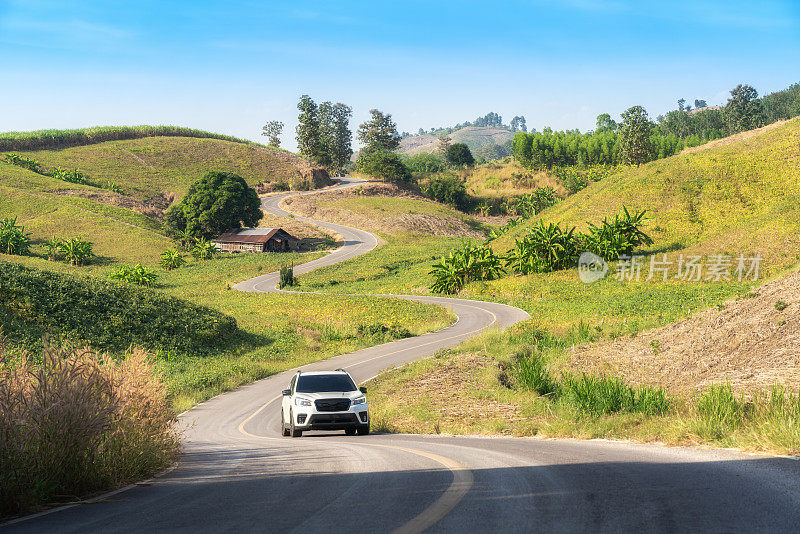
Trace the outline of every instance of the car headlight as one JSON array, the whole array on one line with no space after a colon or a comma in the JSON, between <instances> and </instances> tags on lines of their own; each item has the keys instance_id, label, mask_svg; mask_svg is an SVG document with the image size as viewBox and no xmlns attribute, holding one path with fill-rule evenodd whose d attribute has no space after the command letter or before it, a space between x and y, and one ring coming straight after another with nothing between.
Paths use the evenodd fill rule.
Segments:
<instances>
[{"instance_id":1,"label":"car headlight","mask_svg":"<svg viewBox=\"0 0 800 534\"><path fill-rule=\"evenodd\" d=\"M361 396L354 399L353 402L354 405L365 404L367 401L365 396Z\"/></svg>"},{"instance_id":2,"label":"car headlight","mask_svg":"<svg viewBox=\"0 0 800 534\"><path fill-rule=\"evenodd\" d=\"M312 406L312 401L307 399L301 398L297 397L299 398L295 398L295 405L302 406Z\"/></svg>"}]
</instances>

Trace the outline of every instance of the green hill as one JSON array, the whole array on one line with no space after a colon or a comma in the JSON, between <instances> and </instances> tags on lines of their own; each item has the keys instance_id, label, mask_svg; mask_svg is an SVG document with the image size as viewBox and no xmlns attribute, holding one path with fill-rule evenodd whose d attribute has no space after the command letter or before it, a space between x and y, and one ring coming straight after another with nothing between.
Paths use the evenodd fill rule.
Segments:
<instances>
[{"instance_id":1,"label":"green hill","mask_svg":"<svg viewBox=\"0 0 800 534\"><path fill-rule=\"evenodd\" d=\"M453 143L463 143L467 145L476 157L484 154L484 152L490 151L496 146L501 146L513 139L514 133L504 128L486 127L466 127L449 134ZM399 152L411 155L422 153L431 153L438 150L438 137L428 134L404 138L401 142ZM494 154L487 153L486 156Z\"/></svg>"},{"instance_id":2,"label":"green hill","mask_svg":"<svg viewBox=\"0 0 800 534\"><path fill-rule=\"evenodd\" d=\"M687 150L675 156L618 172L567 198L493 242L494 249L503 252L514 246L515 238L525 234L539 219L584 229L587 222L597 223L605 216L619 212L623 206L637 210L647 210L649 219L643 229L656 241L645 253L676 251L702 255L759 253L764 259L762 265L770 272L776 272L800 260L800 119L792 119Z\"/></svg>"}]
</instances>

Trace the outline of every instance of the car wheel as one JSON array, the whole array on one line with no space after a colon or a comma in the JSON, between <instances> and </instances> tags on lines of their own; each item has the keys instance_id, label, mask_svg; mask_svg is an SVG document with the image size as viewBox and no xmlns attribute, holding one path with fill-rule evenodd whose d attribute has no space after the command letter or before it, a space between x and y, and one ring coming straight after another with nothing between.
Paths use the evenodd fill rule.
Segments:
<instances>
[{"instance_id":1,"label":"car wheel","mask_svg":"<svg viewBox=\"0 0 800 534\"><path fill-rule=\"evenodd\" d=\"M370 424L368 423L364 425L359 425L358 430L357 428L358 435L368 435L370 432Z\"/></svg>"},{"instance_id":2,"label":"car wheel","mask_svg":"<svg viewBox=\"0 0 800 534\"><path fill-rule=\"evenodd\" d=\"M357 429L355 428L348 428L346 429L345 430L345 434L351 436L356 434Z\"/></svg>"},{"instance_id":3,"label":"car wheel","mask_svg":"<svg viewBox=\"0 0 800 534\"><path fill-rule=\"evenodd\" d=\"M281 410L281 419L282 431L282 435L286 437L290 435L290 430L287 426L285 422L285 419L283 410Z\"/></svg>"},{"instance_id":4,"label":"car wheel","mask_svg":"<svg viewBox=\"0 0 800 534\"><path fill-rule=\"evenodd\" d=\"M290 436L294 438L295 437L301 437L302 435L302 430L296 428L295 425L293 414L294 413L290 412Z\"/></svg>"}]
</instances>

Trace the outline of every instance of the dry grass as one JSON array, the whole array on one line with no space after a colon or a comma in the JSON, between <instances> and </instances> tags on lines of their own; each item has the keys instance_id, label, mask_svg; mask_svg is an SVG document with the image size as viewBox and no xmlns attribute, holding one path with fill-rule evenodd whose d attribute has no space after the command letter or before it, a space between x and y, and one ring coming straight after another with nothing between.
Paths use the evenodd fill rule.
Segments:
<instances>
[{"instance_id":1,"label":"dry grass","mask_svg":"<svg viewBox=\"0 0 800 534\"><path fill-rule=\"evenodd\" d=\"M408 233L446 237L462 237L483 238L484 234L475 220L447 206L429 200L413 192L385 183L368 183L355 188L287 198L284 202L287 210L302 216L329 221L391 235Z\"/></svg>"},{"instance_id":2,"label":"dry grass","mask_svg":"<svg viewBox=\"0 0 800 534\"><path fill-rule=\"evenodd\" d=\"M777 383L793 390L800 389L800 274L796 273L763 285L745 298L729 301L704 311L686 320L642 333L634 338L625 338L579 347L571 353L565 364L565 368L584 370L594 373L610 373L635 383L660 385L676 392L687 392L702 389L714 383L729 382L737 390L747 392L760 391Z\"/></svg>"},{"instance_id":3,"label":"dry grass","mask_svg":"<svg viewBox=\"0 0 800 534\"><path fill-rule=\"evenodd\" d=\"M552 187L560 198L565 198L568 193L559 179L543 171L534 171L524 168L516 162L504 163L494 162L461 171L460 176L465 182L468 191L471 195L481 198L507 198L529 193L534 189L540 187Z\"/></svg>"},{"instance_id":4,"label":"dry grass","mask_svg":"<svg viewBox=\"0 0 800 534\"><path fill-rule=\"evenodd\" d=\"M148 355L138 350L129 351L121 361L112 360L92 351L46 345L41 355L12 355L0 344L0 491L0 515L14 514L33 509L43 504L72 500L88 493L113 487L148 476L164 468L174 460L179 449L179 437L174 426L174 416L167 402L165 386L154 374Z\"/></svg>"}]
</instances>

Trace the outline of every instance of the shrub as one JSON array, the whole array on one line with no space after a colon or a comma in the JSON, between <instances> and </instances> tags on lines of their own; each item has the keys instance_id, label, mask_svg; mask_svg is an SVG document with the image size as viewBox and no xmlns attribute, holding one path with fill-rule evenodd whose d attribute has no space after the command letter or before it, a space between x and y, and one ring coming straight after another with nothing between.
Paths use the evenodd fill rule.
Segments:
<instances>
[{"instance_id":1,"label":"shrub","mask_svg":"<svg viewBox=\"0 0 800 534\"><path fill-rule=\"evenodd\" d=\"M468 210L470 202L463 180L453 175L433 176L428 184L423 189L423 193L430 199L453 206L458 209L464 211Z\"/></svg>"},{"instance_id":2,"label":"shrub","mask_svg":"<svg viewBox=\"0 0 800 534\"><path fill-rule=\"evenodd\" d=\"M420 153L407 158L406 163L410 170L415 173L422 174L441 172L445 169L445 162L442 157L434 153Z\"/></svg>"},{"instance_id":3,"label":"shrub","mask_svg":"<svg viewBox=\"0 0 800 534\"><path fill-rule=\"evenodd\" d=\"M18 154L11 153L9 154L4 154L3 162L23 167L35 172L39 171L40 164L33 159L18 155Z\"/></svg>"},{"instance_id":4,"label":"shrub","mask_svg":"<svg viewBox=\"0 0 800 534\"><path fill-rule=\"evenodd\" d=\"M213 309L200 306L141 287L116 283L106 280L38 270L7 262L0 262L0 315L3 319L5 331L13 341L28 345L39 345L44 334L88 344L97 349L118 351L123 350L134 344L152 351L168 351L202 353L216 351L221 341L231 338L237 333L236 320Z\"/></svg>"},{"instance_id":5,"label":"shrub","mask_svg":"<svg viewBox=\"0 0 800 534\"><path fill-rule=\"evenodd\" d=\"M492 280L500 277L503 272L501 260L487 245L477 246L469 242L463 242L461 248L453 250L434 264L430 274L434 276L434 282L430 289L437 293L454 294L461 290L467 282L482 280Z\"/></svg>"},{"instance_id":6,"label":"shrub","mask_svg":"<svg viewBox=\"0 0 800 534\"><path fill-rule=\"evenodd\" d=\"M0 253L19 255L27 255L29 252L30 238L30 234L24 231L24 225L16 225L17 217L12 218L5 218L0 221Z\"/></svg>"},{"instance_id":7,"label":"shrub","mask_svg":"<svg viewBox=\"0 0 800 534\"><path fill-rule=\"evenodd\" d=\"M79 238L72 238L68 240L61 240L58 247L59 255L72 265L83 266L90 258L96 256L93 252L93 243Z\"/></svg>"},{"instance_id":8,"label":"shrub","mask_svg":"<svg viewBox=\"0 0 800 534\"><path fill-rule=\"evenodd\" d=\"M164 269L169 271L180 267L186 264L186 255L178 250L172 249L166 249L161 255L160 265Z\"/></svg>"},{"instance_id":9,"label":"shrub","mask_svg":"<svg viewBox=\"0 0 800 534\"><path fill-rule=\"evenodd\" d=\"M85 174L76 169L72 170L65 169L58 167L49 173L50 176L57 179L72 183L93 185L88 180Z\"/></svg>"},{"instance_id":10,"label":"shrub","mask_svg":"<svg viewBox=\"0 0 800 534\"><path fill-rule=\"evenodd\" d=\"M362 149L355 166L357 171L392 183L401 184L408 184L413 182L413 178L410 171L404 164L399 156L395 153L380 149Z\"/></svg>"},{"instance_id":11,"label":"shrub","mask_svg":"<svg viewBox=\"0 0 800 534\"><path fill-rule=\"evenodd\" d=\"M157 277L156 273L152 270L140 264L136 264L135 266L125 265L126 264L120 266L120 268L109 276L113 279L146 287L151 287L155 285Z\"/></svg>"},{"instance_id":12,"label":"shrub","mask_svg":"<svg viewBox=\"0 0 800 534\"><path fill-rule=\"evenodd\" d=\"M279 278L278 288L283 289L284 287L291 286L295 285L296 281L293 274L293 266L282 265L280 269Z\"/></svg>"},{"instance_id":13,"label":"shrub","mask_svg":"<svg viewBox=\"0 0 800 534\"><path fill-rule=\"evenodd\" d=\"M192 256L197 260L210 260L219 252L214 243L203 238L197 238L191 249Z\"/></svg>"},{"instance_id":14,"label":"shrub","mask_svg":"<svg viewBox=\"0 0 800 534\"><path fill-rule=\"evenodd\" d=\"M44 503L110 488L151 475L165 468L176 458L181 443L174 427L175 418L166 400L166 389L152 368L147 354L137 349L128 352L124 358L117 361L91 351L45 345L41 355L34 358L26 354L12 361L0 345L0 515L20 513Z\"/></svg>"},{"instance_id":15,"label":"shrub","mask_svg":"<svg viewBox=\"0 0 800 534\"><path fill-rule=\"evenodd\" d=\"M460 167L463 166L471 166L475 165L475 160L467 145L463 143L454 143L448 147L445 153L445 157L450 164Z\"/></svg>"},{"instance_id":16,"label":"shrub","mask_svg":"<svg viewBox=\"0 0 800 534\"><path fill-rule=\"evenodd\" d=\"M598 255L608 261L612 261L623 255L630 255L634 249L642 245L649 245L653 243L652 239L640 229L644 221L645 211L630 213L627 208L623 206L623 213L615 215L612 222L605 218L599 226L589 224L589 233L582 236L585 249Z\"/></svg>"},{"instance_id":17,"label":"shrub","mask_svg":"<svg viewBox=\"0 0 800 534\"><path fill-rule=\"evenodd\" d=\"M510 251L506 258L507 266L522 274L528 274L536 272L548 272L569 267L573 264L577 256L577 241L574 235L574 227L567 230L562 230L560 225L552 223L546 224L540 220L537 225L532 228L528 234L521 239L516 239L515 248Z\"/></svg>"},{"instance_id":18,"label":"shrub","mask_svg":"<svg viewBox=\"0 0 800 534\"><path fill-rule=\"evenodd\" d=\"M52 237L52 238L44 242L44 245L47 250L47 259L50 261L55 261L61 258L61 247L63 242L60 238Z\"/></svg>"}]
</instances>

